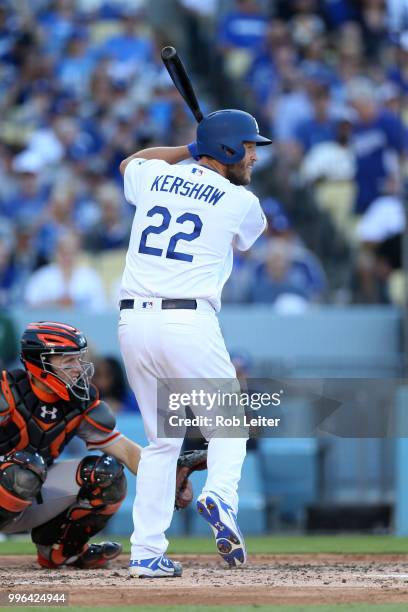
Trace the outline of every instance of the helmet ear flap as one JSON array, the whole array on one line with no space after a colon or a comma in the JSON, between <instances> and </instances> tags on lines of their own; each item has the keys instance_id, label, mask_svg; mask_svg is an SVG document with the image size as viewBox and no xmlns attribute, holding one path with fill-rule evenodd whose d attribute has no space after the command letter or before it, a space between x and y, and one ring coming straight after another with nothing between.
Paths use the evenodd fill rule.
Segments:
<instances>
[{"instance_id":1,"label":"helmet ear flap","mask_svg":"<svg viewBox=\"0 0 408 612\"><path fill-rule=\"evenodd\" d=\"M245 150L245 146L241 143L236 143L232 149L228 144L221 145L221 149L223 150L225 157L229 159L228 164L233 164L237 163L242 160L245 156L246 151Z\"/></svg>"}]
</instances>

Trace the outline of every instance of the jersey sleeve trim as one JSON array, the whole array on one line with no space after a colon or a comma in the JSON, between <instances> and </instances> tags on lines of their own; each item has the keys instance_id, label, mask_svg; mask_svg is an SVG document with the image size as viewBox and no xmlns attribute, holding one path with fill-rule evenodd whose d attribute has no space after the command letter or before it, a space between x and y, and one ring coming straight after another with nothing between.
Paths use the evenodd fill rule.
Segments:
<instances>
[{"instance_id":1,"label":"jersey sleeve trim","mask_svg":"<svg viewBox=\"0 0 408 612\"><path fill-rule=\"evenodd\" d=\"M98 429L107 433L109 433L113 430L105 427L95 421L91 418L85 414L84 415L84 419L90 424L94 427Z\"/></svg>"},{"instance_id":2,"label":"jersey sleeve trim","mask_svg":"<svg viewBox=\"0 0 408 612\"><path fill-rule=\"evenodd\" d=\"M89 441L88 440L86 444L88 448L91 447L97 447L97 448L105 446L108 444L112 443L115 439L123 435L119 432L115 432L113 435L101 441L94 441L96 442Z\"/></svg>"},{"instance_id":3,"label":"jersey sleeve trim","mask_svg":"<svg viewBox=\"0 0 408 612\"><path fill-rule=\"evenodd\" d=\"M88 414L89 412L100 404L101 400L98 398L84 411L84 415Z\"/></svg>"}]
</instances>

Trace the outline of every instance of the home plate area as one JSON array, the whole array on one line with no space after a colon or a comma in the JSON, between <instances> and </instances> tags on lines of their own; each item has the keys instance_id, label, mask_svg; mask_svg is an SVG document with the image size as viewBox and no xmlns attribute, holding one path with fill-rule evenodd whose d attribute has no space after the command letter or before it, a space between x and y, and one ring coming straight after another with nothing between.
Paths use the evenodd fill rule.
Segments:
<instances>
[{"instance_id":1,"label":"home plate area","mask_svg":"<svg viewBox=\"0 0 408 612\"><path fill-rule=\"evenodd\" d=\"M0 556L0 591L4 602L4 593L17 592L33 593L60 592L68 594L70 605L83 605L97 607L101 605L186 604L187 592L189 604L219 605L270 604L303 604L361 602L371 603L374 597L376 603L408 603L408 560L406 555L340 555L317 554L313 555L252 555L245 567L229 570L218 557L210 555L174 555L175 559L183 563L184 570L182 578L166 579L140 579L129 577L127 569L128 557L124 555L113 561L109 569L99 570L80 570L69 568L56 571L38 568L32 556Z\"/></svg>"}]
</instances>

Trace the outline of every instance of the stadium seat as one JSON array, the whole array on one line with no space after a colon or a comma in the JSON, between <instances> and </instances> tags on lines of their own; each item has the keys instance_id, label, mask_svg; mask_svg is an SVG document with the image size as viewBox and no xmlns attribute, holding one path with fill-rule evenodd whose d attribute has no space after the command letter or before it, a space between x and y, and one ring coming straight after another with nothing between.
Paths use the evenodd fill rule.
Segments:
<instances>
[{"instance_id":1,"label":"stadium seat","mask_svg":"<svg viewBox=\"0 0 408 612\"><path fill-rule=\"evenodd\" d=\"M270 512L275 511L278 504L280 517L284 522L299 525L303 522L305 506L316 499L317 491L317 460L318 444L316 439L310 438L288 438L284 439L264 438L259 441L259 448L262 470L264 492L266 496L269 516L268 525L269 530L274 527L270 519Z\"/></svg>"},{"instance_id":2,"label":"stadium seat","mask_svg":"<svg viewBox=\"0 0 408 612\"><path fill-rule=\"evenodd\" d=\"M386 500L391 493L390 482L390 476L386 474L386 467L391 462L385 458L390 452L391 445L386 439L376 438L332 438L327 450L325 464L325 490L327 500L333 503L352 503L359 499L363 499L367 503L373 503Z\"/></svg>"}]
</instances>

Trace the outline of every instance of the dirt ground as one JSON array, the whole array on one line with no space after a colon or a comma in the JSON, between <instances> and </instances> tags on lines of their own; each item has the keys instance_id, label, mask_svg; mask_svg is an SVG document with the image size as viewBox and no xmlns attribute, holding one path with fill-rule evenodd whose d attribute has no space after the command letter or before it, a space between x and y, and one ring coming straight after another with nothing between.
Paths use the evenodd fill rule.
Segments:
<instances>
[{"instance_id":1,"label":"dirt ground","mask_svg":"<svg viewBox=\"0 0 408 612\"><path fill-rule=\"evenodd\" d=\"M245 567L232 570L226 568L216 556L180 555L173 557L183 563L184 571L182 578L170 579L137 579L129 577L126 566L129 558L123 556L114 561L109 569L87 571L68 568L56 571L40 569L32 556L0 556L0 592L4 596L0 598L4 602L5 592L34 593L38 592L57 591L68 593L70 605L84 605L97 607L102 605L169 604L241 605L246 604L296 604L364 602L371 603L408 603L408 555L326 555L253 555Z\"/></svg>"}]
</instances>

